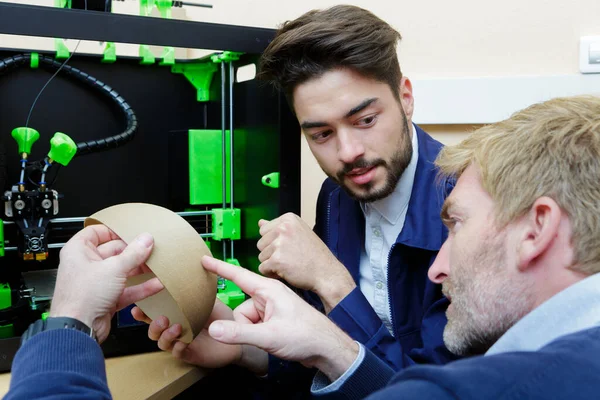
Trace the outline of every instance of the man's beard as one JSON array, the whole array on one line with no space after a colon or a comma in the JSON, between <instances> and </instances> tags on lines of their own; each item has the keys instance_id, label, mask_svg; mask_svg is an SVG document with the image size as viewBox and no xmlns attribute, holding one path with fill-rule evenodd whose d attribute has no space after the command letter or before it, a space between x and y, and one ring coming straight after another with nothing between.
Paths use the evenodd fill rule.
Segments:
<instances>
[{"instance_id":1,"label":"man's beard","mask_svg":"<svg viewBox=\"0 0 600 400\"><path fill-rule=\"evenodd\" d=\"M478 253L466 256L459 268L453 267L454 273L443 284L443 292L451 298L452 309L448 316L448 321L443 334L446 347L454 354L465 356L483 354L510 328L532 309L531 285L527 281L510 277L506 260L505 233L500 235L496 232L480 242Z\"/></svg>"},{"instance_id":2,"label":"man's beard","mask_svg":"<svg viewBox=\"0 0 600 400\"><path fill-rule=\"evenodd\" d=\"M362 202L371 202L382 199L390 195L395 189L403 173L408 166L412 158L413 152L412 144L410 138L408 122L405 113L400 106L403 120L403 130L400 134L406 139L399 142L400 146L392 157L389 163L380 158L374 160L368 161L363 158L357 160L350 164L345 164L343 168L337 173L335 178L331 176L347 193L350 197ZM379 190L373 190L373 181L359 186L363 189L364 193L354 191L344 183L347 175L351 171L355 169L366 169L382 166L386 172L385 184Z\"/></svg>"}]
</instances>

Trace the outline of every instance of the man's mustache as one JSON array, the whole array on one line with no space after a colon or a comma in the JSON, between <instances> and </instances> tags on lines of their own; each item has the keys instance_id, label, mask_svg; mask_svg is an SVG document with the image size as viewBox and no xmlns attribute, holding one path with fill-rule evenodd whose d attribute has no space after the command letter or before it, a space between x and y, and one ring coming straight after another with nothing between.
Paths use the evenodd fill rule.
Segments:
<instances>
[{"instance_id":1,"label":"man's mustache","mask_svg":"<svg viewBox=\"0 0 600 400\"><path fill-rule=\"evenodd\" d=\"M452 298L451 289L451 284L447 279L446 281L442 283L442 293L445 297L450 299Z\"/></svg>"},{"instance_id":2,"label":"man's mustache","mask_svg":"<svg viewBox=\"0 0 600 400\"><path fill-rule=\"evenodd\" d=\"M337 176L340 180L351 171L355 169L367 169L372 168L378 166L385 166L386 162L382 159L377 159L370 161L364 159L360 159L352 163L345 163L343 167L337 174Z\"/></svg>"}]
</instances>

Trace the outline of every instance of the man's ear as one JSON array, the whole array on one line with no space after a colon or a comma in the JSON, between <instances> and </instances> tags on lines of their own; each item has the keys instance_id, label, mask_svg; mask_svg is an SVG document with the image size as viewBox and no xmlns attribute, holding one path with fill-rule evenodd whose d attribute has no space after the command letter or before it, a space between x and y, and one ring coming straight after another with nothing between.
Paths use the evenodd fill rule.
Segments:
<instances>
[{"instance_id":1,"label":"man's ear","mask_svg":"<svg viewBox=\"0 0 600 400\"><path fill-rule=\"evenodd\" d=\"M401 103L409 123L411 122L414 110L414 100L412 92L412 83L407 77L403 77L400 83L399 94Z\"/></svg>"},{"instance_id":2,"label":"man's ear","mask_svg":"<svg viewBox=\"0 0 600 400\"><path fill-rule=\"evenodd\" d=\"M556 237L558 232L563 212L555 201L548 197L539 197L534 203L527 214L523 218L523 233L521 237L521 242L518 247L518 258L517 266L520 271L524 271L531 266L534 260L541 256L549 249Z\"/></svg>"}]
</instances>

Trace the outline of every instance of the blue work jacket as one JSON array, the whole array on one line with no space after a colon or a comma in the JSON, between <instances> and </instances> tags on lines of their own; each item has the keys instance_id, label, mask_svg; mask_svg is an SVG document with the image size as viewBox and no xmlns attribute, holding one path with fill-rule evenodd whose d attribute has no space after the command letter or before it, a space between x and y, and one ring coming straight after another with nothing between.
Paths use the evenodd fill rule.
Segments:
<instances>
[{"instance_id":1,"label":"blue work jacket","mask_svg":"<svg viewBox=\"0 0 600 400\"><path fill-rule=\"evenodd\" d=\"M361 343L396 370L415 363L444 364L456 358L443 345L443 330L446 324L445 312L449 302L441 293L441 285L435 284L428 279L427 272L447 236L447 230L440 218L441 206L454 185L451 180L440 181L434 161L443 146L414 124L419 146L419 156L410 200L404 225L388 255L388 289L394 337L390 334L359 288L359 264L365 240L365 219L360 204L330 179L326 180L318 197L315 231L353 276L358 286L329 313L330 318L354 339Z\"/></svg>"},{"instance_id":2,"label":"blue work jacket","mask_svg":"<svg viewBox=\"0 0 600 400\"><path fill-rule=\"evenodd\" d=\"M448 233L440 218L442 204L453 187L453 180L440 180L434 162L443 145L414 124L417 135L419 154L411 196L404 225L388 256L388 287L394 337L390 334L359 288L359 263L365 239L365 219L359 202L353 199L330 178L325 181L318 196L316 222L314 230L334 254L346 267L358 286L340 302L329 314L329 318L353 338L364 345L396 371L413 364L444 364L457 358L447 350L443 343L443 331L447 321L445 311L450 302L441 294L441 287L428 279L427 273ZM314 371L309 371L296 363L290 363L271 356L269 362L269 376L271 380L299 392L308 391ZM317 295L306 291L299 292L311 304L322 310L322 305Z\"/></svg>"}]
</instances>

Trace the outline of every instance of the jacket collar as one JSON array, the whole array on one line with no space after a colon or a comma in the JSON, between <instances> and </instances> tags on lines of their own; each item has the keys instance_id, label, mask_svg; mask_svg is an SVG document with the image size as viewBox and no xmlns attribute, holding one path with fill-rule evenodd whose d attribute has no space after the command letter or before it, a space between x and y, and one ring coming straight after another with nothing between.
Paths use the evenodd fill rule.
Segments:
<instances>
[{"instance_id":1,"label":"jacket collar","mask_svg":"<svg viewBox=\"0 0 600 400\"><path fill-rule=\"evenodd\" d=\"M394 190L391 194L384 198L370 203L360 202L361 208L366 216L374 212L376 216L382 216L390 225L396 225L401 215L407 211L410 199L415 177L419 155L418 156L419 145L417 135L415 132L411 139L413 151L410 161L400 178Z\"/></svg>"},{"instance_id":2,"label":"jacket collar","mask_svg":"<svg viewBox=\"0 0 600 400\"><path fill-rule=\"evenodd\" d=\"M440 182L437 178L437 169L434 165L434 161L442 147L441 143L432 138L420 128L413 124L418 141L418 162L404 226L395 242L406 246L438 252L447 236L447 230L441 221L440 214L442 204L451 187L451 182ZM338 186L330 193L331 216L331 222L336 221L339 229L333 229L329 238L333 252L352 273L357 280L361 249L364 245L365 231L365 222L364 215L359 202L348 196L346 192Z\"/></svg>"},{"instance_id":3,"label":"jacket collar","mask_svg":"<svg viewBox=\"0 0 600 400\"><path fill-rule=\"evenodd\" d=\"M405 222L396 242L412 247L433 251L438 251L447 237L447 230L441 220L440 213L444 200L453 186L453 181L441 181L438 177L438 170L434 162L443 145L424 132L420 127L414 124L415 130L419 143L419 155L415 177Z\"/></svg>"}]
</instances>

